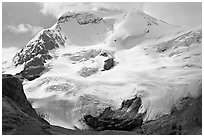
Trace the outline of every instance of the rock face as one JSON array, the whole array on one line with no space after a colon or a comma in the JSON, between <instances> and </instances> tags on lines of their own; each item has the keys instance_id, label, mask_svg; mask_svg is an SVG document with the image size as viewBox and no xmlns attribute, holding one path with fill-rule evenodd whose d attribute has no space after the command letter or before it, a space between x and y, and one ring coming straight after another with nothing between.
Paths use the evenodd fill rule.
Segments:
<instances>
[{"instance_id":1,"label":"rock face","mask_svg":"<svg viewBox=\"0 0 204 137\"><path fill-rule=\"evenodd\" d=\"M76 13L78 12L68 12L64 14L58 19L58 23L63 23L68 21L72 19L76 19L79 24L81 25L85 25L91 23L99 23L102 19L102 18L90 13L84 12Z\"/></svg>"},{"instance_id":2,"label":"rock face","mask_svg":"<svg viewBox=\"0 0 204 137\"><path fill-rule=\"evenodd\" d=\"M164 116L156 120L147 122L148 123L144 123L142 127L143 131L144 134L153 135L157 134L158 135L201 135L202 133L202 95L197 98L190 98L192 97L183 98L181 101L181 107L177 110L173 110L171 114Z\"/></svg>"},{"instance_id":3,"label":"rock face","mask_svg":"<svg viewBox=\"0 0 204 137\"><path fill-rule=\"evenodd\" d=\"M104 110L99 116L95 117L91 115L85 115L84 117L85 121L87 124L88 125L94 129L99 130L115 130L130 131L136 128L140 128L143 122L142 116L145 114L139 114L138 111L141 105L141 99L138 97L132 98L134 99L123 101L123 102L120 109L116 110L113 110L109 107Z\"/></svg>"},{"instance_id":4,"label":"rock face","mask_svg":"<svg viewBox=\"0 0 204 137\"><path fill-rule=\"evenodd\" d=\"M32 80L38 77L44 70L44 68L46 61L52 59L52 54L50 51L60 47L60 45L64 45L65 41L63 37L57 30L51 29L44 29L21 50L14 56L13 61L15 65L16 66L20 65L24 65L24 70L19 73L18 75L20 75L24 78L29 79L27 80Z\"/></svg>"},{"instance_id":5,"label":"rock face","mask_svg":"<svg viewBox=\"0 0 204 137\"><path fill-rule=\"evenodd\" d=\"M112 68L113 67L114 67L115 62L113 58L110 58L104 61L105 62L104 65L104 70L108 70Z\"/></svg>"},{"instance_id":6,"label":"rock face","mask_svg":"<svg viewBox=\"0 0 204 137\"><path fill-rule=\"evenodd\" d=\"M30 81L31 81L41 76L44 71L46 68L47 67L41 66L38 66L34 67L30 67L25 69L19 73L16 74L16 75L26 79Z\"/></svg>"},{"instance_id":7,"label":"rock face","mask_svg":"<svg viewBox=\"0 0 204 137\"><path fill-rule=\"evenodd\" d=\"M2 94L3 92L2 96L6 98L9 98L17 104L22 108L23 112L28 113L28 114L33 116L36 117L37 115L35 111L27 100L25 95L23 91L23 87L21 81L17 78L11 75L5 75L7 74L3 75L2 76L2 87L3 89Z\"/></svg>"},{"instance_id":8,"label":"rock face","mask_svg":"<svg viewBox=\"0 0 204 137\"><path fill-rule=\"evenodd\" d=\"M113 110L109 107L104 110L99 116L95 117L91 115L85 115L84 118L86 123L92 128L98 131L111 130L130 131L135 134L154 135L201 135L202 133L202 95L197 98L186 97L181 100L180 107L176 109L172 109L172 113L151 121L144 123L143 122L142 117L146 114L137 114L138 110L141 105L141 99L137 97L134 98L130 100L124 101L123 102L121 108L117 110Z\"/></svg>"},{"instance_id":9,"label":"rock face","mask_svg":"<svg viewBox=\"0 0 204 137\"><path fill-rule=\"evenodd\" d=\"M29 61L30 64L38 58L39 59L41 59L41 62L45 62L46 59L51 59L51 56L49 51L55 49L55 48L59 48L59 44L62 44L62 46L65 42L61 35L58 35L61 33L58 33L54 30L49 29L45 29L38 35L27 44L21 51L17 53L13 59L13 63L14 62L16 66L25 63L26 65Z\"/></svg>"},{"instance_id":10,"label":"rock face","mask_svg":"<svg viewBox=\"0 0 204 137\"><path fill-rule=\"evenodd\" d=\"M20 134L24 132L26 134L45 134L45 131L44 133L39 130L44 127L49 126L49 122L48 124L44 119L40 118L32 107L30 103L28 102L23 90L23 87L21 82L17 77L10 75L6 74L2 76L2 128L3 134ZM33 128L33 130L29 129ZM25 130L30 130L30 133L29 131Z\"/></svg>"}]
</instances>

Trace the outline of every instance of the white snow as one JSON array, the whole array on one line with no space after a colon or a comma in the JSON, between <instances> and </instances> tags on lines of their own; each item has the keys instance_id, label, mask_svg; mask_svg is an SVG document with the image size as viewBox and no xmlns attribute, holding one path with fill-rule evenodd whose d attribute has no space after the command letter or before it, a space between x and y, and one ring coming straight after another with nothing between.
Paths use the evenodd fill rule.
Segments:
<instances>
[{"instance_id":1,"label":"white snow","mask_svg":"<svg viewBox=\"0 0 204 137\"><path fill-rule=\"evenodd\" d=\"M23 70L23 66L21 65L17 67L15 67L13 62L12 61L13 58L19 49L15 48L16 47L13 47L9 48L2 48L2 73L8 74L12 74L14 75L22 70Z\"/></svg>"},{"instance_id":2,"label":"white snow","mask_svg":"<svg viewBox=\"0 0 204 137\"><path fill-rule=\"evenodd\" d=\"M172 107L178 105L179 99L186 96L191 96L195 97L200 94L202 81L201 43L197 43L191 44L189 48L183 46L160 53L155 51L155 46L159 44L162 45L175 38L190 31L180 27L174 26L150 17L144 13L134 11L125 15L126 13L108 16L107 19L116 19L111 29L107 31L110 26L103 22L98 24L90 24L81 26L74 20L62 25L61 33L67 36L71 44L59 48L53 53L56 57L47 63L49 70L40 77L32 81L28 81L24 82L24 87L27 97L33 100L33 105L39 113L48 114L47 119L52 124L70 128L78 127L83 129L87 128L80 120L84 114L89 113L96 115L103 110L106 106L110 106L116 109L120 106L123 100L129 99L137 95L142 98L143 107L139 110L143 112L147 109L147 115L145 120L150 120L166 114L170 113ZM74 61L70 59L70 55L89 49L104 49L113 52L116 62L116 66L107 71L99 71L103 68L103 64L106 59L105 57L97 56L84 61ZM82 77L78 72L84 67L90 67L99 68L98 72L88 77ZM170 57L168 53L180 50L182 53ZM88 101L82 97L88 96L92 99ZM182 67L187 64L194 64L190 67ZM88 102L84 107L82 102ZM196 32L200 29L191 29ZM186 57L190 57L190 59L183 59ZM149 21L152 25L147 25ZM180 39L181 46L183 41ZM98 36L96 33L100 33Z\"/></svg>"}]
</instances>

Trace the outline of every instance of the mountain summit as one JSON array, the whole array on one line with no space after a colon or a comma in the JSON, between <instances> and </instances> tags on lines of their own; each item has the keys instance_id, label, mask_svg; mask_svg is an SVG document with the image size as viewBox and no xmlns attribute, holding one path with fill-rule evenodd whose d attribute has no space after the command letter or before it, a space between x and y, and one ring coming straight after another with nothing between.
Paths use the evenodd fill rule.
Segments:
<instances>
[{"instance_id":1,"label":"mountain summit","mask_svg":"<svg viewBox=\"0 0 204 137\"><path fill-rule=\"evenodd\" d=\"M201 96L202 78L202 28L186 28L172 25L151 16L142 11L131 11L93 10L94 11L72 12L67 12L57 19L56 23L51 27L41 31L22 49L17 53L13 59L15 65L16 75L23 80L23 84L26 96L31 103L34 109L46 120L51 124L60 126L71 129L120 130L142 130L144 124L146 133L150 133L149 126L145 124L150 121L155 120L162 123L170 119L174 116L183 117L183 112L187 113L187 110L183 111L183 102L195 100ZM185 120L178 119L174 119L176 123L190 127L184 124ZM180 130L180 125L175 125L176 130ZM12 70L6 70L5 73L9 73Z\"/></svg>"}]
</instances>

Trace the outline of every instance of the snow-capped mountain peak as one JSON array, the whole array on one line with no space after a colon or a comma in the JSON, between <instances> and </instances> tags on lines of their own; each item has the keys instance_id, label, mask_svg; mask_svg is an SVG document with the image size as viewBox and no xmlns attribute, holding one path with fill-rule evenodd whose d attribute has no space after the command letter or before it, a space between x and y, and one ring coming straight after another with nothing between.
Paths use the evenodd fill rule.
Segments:
<instances>
[{"instance_id":1,"label":"snow-capped mountain peak","mask_svg":"<svg viewBox=\"0 0 204 137\"><path fill-rule=\"evenodd\" d=\"M139 114L145 114L143 121L154 119L163 115L171 112L172 107L177 105L181 98L188 96L194 97L200 94L201 82L201 72L202 68L201 57L202 29L197 29L185 30L184 28L172 25L148 15L142 11L118 12L94 10L96 11L78 12L67 12L60 17L53 26L40 32L21 50L17 53L13 59L15 66L23 66L23 70L17 74L30 81L24 81L25 89L27 97L32 99L34 107L41 113L46 114L47 119L50 123L70 128L78 127L82 129L88 128L83 120L84 114L99 115L105 108L109 107L118 110L124 100L131 100L138 96L142 106L136 109ZM127 112L131 111L128 108Z\"/></svg>"}]
</instances>

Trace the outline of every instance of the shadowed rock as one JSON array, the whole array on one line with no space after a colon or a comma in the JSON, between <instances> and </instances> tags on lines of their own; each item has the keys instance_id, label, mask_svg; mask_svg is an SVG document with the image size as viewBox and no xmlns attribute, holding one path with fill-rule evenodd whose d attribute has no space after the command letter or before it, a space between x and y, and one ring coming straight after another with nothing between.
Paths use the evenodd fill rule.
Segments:
<instances>
[{"instance_id":1,"label":"shadowed rock","mask_svg":"<svg viewBox=\"0 0 204 137\"><path fill-rule=\"evenodd\" d=\"M171 114L163 116L155 120L149 121L145 123L142 125L143 133L149 135L201 135L202 133L202 96L201 94L198 98L186 97L181 100L180 107L176 109L172 110Z\"/></svg>"},{"instance_id":2,"label":"shadowed rock","mask_svg":"<svg viewBox=\"0 0 204 137\"><path fill-rule=\"evenodd\" d=\"M23 79L24 78L30 81L31 81L41 76L45 69L45 67L43 66L38 66L34 67L30 67L26 69L25 69L19 73L16 74L16 76L21 76L19 77Z\"/></svg>"},{"instance_id":3,"label":"shadowed rock","mask_svg":"<svg viewBox=\"0 0 204 137\"><path fill-rule=\"evenodd\" d=\"M113 66L114 68L114 59L112 58L110 58L104 61L104 70L108 70L112 68Z\"/></svg>"},{"instance_id":4,"label":"shadowed rock","mask_svg":"<svg viewBox=\"0 0 204 137\"><path fill-rule=\"evenodd\" d=\"M24 93L22 84L20 80L16 77L9 74L6 74L2 75L2 133L5 134L49 134L47 133L42 131L42 128L49 126L49 123L37 115L37 114L28 101Z\"/></svg>"},{"instance_id":5,"label":"shadowed rock","mask_svg":"<svg viewBox=\"0 0 204 137\"><path fill-rule=\"evenodd\" d=\"M20 80L14 76L13 76L9 74L5 74L3 75L2 76L2 94L3 92L2 96L4 97L8 97L9 98L16 103L22 108L23 112L28 113L28 114L33 116L37 116L36 112L35 111L27 100L27 99L24 93L22 84Z\"/></svg>"},{"instance_id":6,"label":"shadowed rock","mask_svg":"<svg viewBox=\"0 0 204 137\"><path fill-rule=\"evenodd\" d=\"M141 105L141 100L139 97L135 97L135 98L128 100L122 102L121 108L117 109L118 110L113 110L109 107L104 110L99 116L95 117L91 115L85 115L84 117L86 124L94 129L99 130L117 130L130 131L136 128L140 128L143 122L142 115L143 117L143 114L139 114L138 111Z\"/></svg>"},{"instance_id":7,"label":"shadowed rock","mask_svg":"<svg viewBox=\"0 0 204 137\"><path fill-rule=\"evenodd\" d=\"M22 77L29 80L33 80L41 75L44 70L45 64L47 60L51 60L53 57L51 53L51 51L56 49L60 47L60 45L64 45L65 41L60 33L59 33L55 30L47 29L45 29L37 35L36 38L32 39L29 43L14 56L13 61L15 65L15 66L22 65L24 66L24 70L21 72L20 73ZM31 74L27 74L28 72L32 72Z\"/></svg>"}]
</instances>

